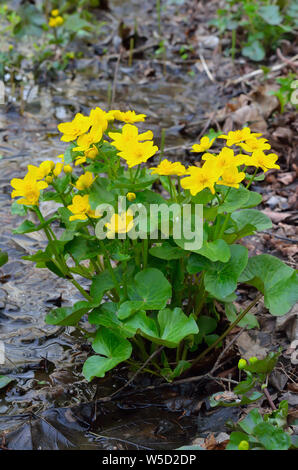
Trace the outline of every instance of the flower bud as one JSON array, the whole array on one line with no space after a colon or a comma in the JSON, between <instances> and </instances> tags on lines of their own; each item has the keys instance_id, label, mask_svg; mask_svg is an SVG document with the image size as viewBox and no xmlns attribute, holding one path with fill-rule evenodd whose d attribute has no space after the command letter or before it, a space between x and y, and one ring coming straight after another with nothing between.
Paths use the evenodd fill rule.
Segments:
<instances>
[{"instance_id":1,"label":"flower bud","mask_svg":"<svg viewBox=\"0 0 298 470\"><path fill-rule=\"evenodd\" d=\"M249 363L252 364L256 364L254 363L258 362L258 358L256 357L252 357L250 358L249 359Z\"/></svg>"},{"instance_id":2,"label":"flower bud","mask_svg":"<svg viewBox=\"0 0 298 470\"><path fill-rule=\"evenodd\" d=\"M63 173L69 174L67 173L72 173L73 169L71 166L72 165L65 165L63 171L65 172Z\"/></svg>"},{"instance_id":3,"label":"flower bud","mask_svg":"<svg viewBox=\"0 0 298 470\"><path fill-rule=\"evenodd\" d=\"M128 192L126 196L128 200L129 201L131 202L135 200L136 198L136 194L132 192Z\"/></svg>"},{"instance_id":4,"label":"flower bud","mask_svg":"<svg viewBox=\"0 0 298 470\"><path fill-rule=\"evenodd\" d=\"M47 176L45 179L45 181L49 184L51 184L53 180L53 177L51 176Z\"/></svg>"},{"instance_id":5,"label":"flower bud","mask_svg":"<svg viewBox=\"0 0 298 470\"><path fill-rule=\"evenodd\" d=\"M238 449L241 450L249 450L249 442L245 440L244 440L240 442L238 446Z\"/></svg>"},{"instance_id":6,"label":"flower bud","mask_svg":"<svg viewBox=\"0 0 298 470\"><path fill-rule=\"evenodd\" d=\"M247 361L244 359L240 359L238 363L238 369L240 369L240 370L245 368L247 364Z\"/></svg>"}]
</instances>

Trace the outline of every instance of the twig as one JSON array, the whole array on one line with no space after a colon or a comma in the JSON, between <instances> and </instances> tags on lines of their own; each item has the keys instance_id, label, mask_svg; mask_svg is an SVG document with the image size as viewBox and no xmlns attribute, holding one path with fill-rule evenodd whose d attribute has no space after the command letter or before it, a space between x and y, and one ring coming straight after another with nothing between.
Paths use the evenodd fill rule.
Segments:
<instances>
[{"instance_id":1,"label":"twig","mask_svg":"<svg viewBox=\"0 0 298 470\"><path fill-rule=\"evenodd\" d=\"M214 84L215 80L212 74L209 69L204 57L202 53L200 51L199 53L199 57L205 71L209 79L211 80ZM197 67L197 64L196 65Z\"/></svg>"},{"instance_id":2,"label":"twig","mask_svg":"<svg viewBox=\"0 0 298 470\"><path fill-rule=\"evenodd\" d=\"M267 231L262 231L259 233L264 233L276 238L280 239L288 243L294 243L294 244L298 243L298 240L296 239L292 239L280 236Z\"/></svg>"},{"instance_id":3,"label":"twig","mask_svg":"<svg viewBox=\"0 0 298 470\"><path fill-rule=\"evenodd\" d=\"M211 376L219 367L219 365L221 360L229 349L240 336L243 332L244 332L245 328L242 328L227 345L220 354L217 359L213 367L210 372Z\"/></svg>"},{"instance_id":4,"label":"twig","mask_svg":"<svg viewBox=\"0 0 298 470\"><path fill-rule=\"evenodd\" d=\"M112 398L117 395L135 380L135 379L146 366L150 363L152 359L160 353L164 348L164 346L161 346L161 347L152 353L144 363L128 381L119 389L112 394L107 398Z\"/></svg>"},{"instance_id":5,"label":"twig","mask_svg":"<svg viewBox=\"0 0 298 470\"><path fill-rule=\"evenodd\" d=\"M254 77L265 74L263 69L258 69L244 75L235 80L229 82L230 85L235 85ZM281 64L277 64L272 67L268 75L269 76L274 72L278 71L286 67L292 62L295 66L295 61L298 60L298 54L291 59L287 60L286 64L285 62Z\"/></svg>"},{"instance_id":6,"label":"twig","mask_svg":"<svg viewBox=\"0 0 298 470\"><path fill-rule=\"evenodd\" d=\"M274 403L273 402L273 401L267 388L267 387L263 389L264 393L265 394L268 401L272 409L275 410L277 409Z\"/></svg>"},{"instance_id":7,"label":"twig","mask_svg":"<svg viewBox=\"0 0 298 470\"><path fill-rule=\"evenodd\" d=\"M121 51L118 55L118 56L115 68L114 75L112 92L111 103L111 104L112 109L115 101L117 82L118 74L120 61L121 59Z\"/></svg>"}]
</instances>

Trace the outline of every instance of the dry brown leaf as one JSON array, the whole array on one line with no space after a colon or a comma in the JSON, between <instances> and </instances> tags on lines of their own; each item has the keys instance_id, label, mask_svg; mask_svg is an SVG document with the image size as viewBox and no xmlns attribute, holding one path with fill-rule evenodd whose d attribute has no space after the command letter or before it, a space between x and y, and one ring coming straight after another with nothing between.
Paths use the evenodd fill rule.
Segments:
<instances>
[{"instance_id":1,"label":"dry brown leaf","mask_svg":"<svg viewBox=\"0 0 298 470\"><path fill-rule=\"evenodd\" d=\"M284 220L290 216L292 214L289 212L277 212L273 211L268 208L265 208L267 209L260 211L269 217L271 219L273 223L278 223Z\"/></svg>"}]
</instances>

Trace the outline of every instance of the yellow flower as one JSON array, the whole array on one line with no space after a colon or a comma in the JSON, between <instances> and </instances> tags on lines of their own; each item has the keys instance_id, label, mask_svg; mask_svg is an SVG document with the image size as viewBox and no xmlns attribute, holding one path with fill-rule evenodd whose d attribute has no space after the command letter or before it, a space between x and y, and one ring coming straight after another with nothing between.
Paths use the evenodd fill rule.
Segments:
<instances>
[{"instance_id":1,"label":"yellow flower","mask_svg":"<svg viewBox=\"0 0 298 470\"><path fill-rule=\"evenodd\" d=\"M52 16L49 20L48 25L53 28L54 28L63 24L64 22L64 21L63 17L59 16L56 16L59 14L59 10L53 10L53 11L58 14Z\"/></svg>"},{"instance_id":2,"label":"yellow flower","mask_svg":"<svg viewBox=\"0 0 298 470\"><path fill-rule=\"evenodd\" d=\"M58 159L59 157L64 164L64 154L61 154L57 156Z\"/></svg>"},{"instance_id":3,"label":"yellow flower","mask_svg":"<svg viewBox=\"0 0 298 470\"><path fill-rule=\"evenodd\" d=\"M47 176L45 179L45 181L49 184L51 184L53 180L53 176Z\"/></svg>"},{"instance_id":4,"label":"yellow flower","mask_svg":"<svg viewBox=\"0 0 298 470\"><path fill-rule=\"evenodd\" d=\"M129 208L126 212L122 212L119 216L119 214L113 214L109 223L105 224L108 230L107 233L107 237L110 238L114 238L116 232L117 233L121 233L121 234L129 232L132 229L133 225L133 214L132 212Z\"/></svg>"},{"instance_id":5,"label":"yellow flower","mask_svg":"<svg viewBox=\"0 0 298 470\"><path fill-rule=\"evenodd\" d=\"M135 200L136 198L136 194L132 192L128 192L126 196L128 200L129 201L131 202Z\"/></svg>"},{"instance_id":6,"label":"yellow flower","mask_svg":"<svg viewBox=\"0 0 298 470\"><path fill-rule=\"evenodd\" d=\"M57 16L56 19L56 26L59 26L63 24L64 22L64 21L63 17L59 16Z\"/></svg>"},{"instance_id":7,"label":"yellow flower","mask_svg":"<svg viewBox=\"0 0 298 470\"><path fill-rule=\"evenodd\" d=\"M58 129L63 135L60 139L65 142L69 142L75 140L80 136L86 133L90 126L90 119L80 113L77 113L74 119L70 122L62 123L58 125Z\"/></svg>"},{"instance_id":8,"label":"yellow flower","mask_svg":"<svg viewBox=\"0 0 298 470\"><path fill-rule=\"evenodd\" d=\"M122 132L111 132L107 135L114 141L110 143L119 150L124 150L132 143L139 141L148 141L153 139L153 135L152 131L148 131L140 134L138 133L138 129L135 125L127 124L122 127Z\"/></svg>"},{"instance_id":9,"label":"yellow flower","mask_svg":"<svg viewBox=\"0 0 298 470\"><path fill-rule=\"evenodd\" d=\"M28 165L28 171L32 176L34 178L37 180L43 179L45 177L49 175L55 166L55 163L51 161L45 161L41 163L39 167L37 167L33 165Z\"/></svg>"},{"instance_id":10,"label":"yellow flower","mask_svg":"<svg viewBox=\"0 0 298 470\"><path fill-rule=\"evenodd\" d=\"M60 175L63 169L63 164L62 162L58 162L55 166L54 170L53 171L54 176L57 177Z\"/></svg>"},{"instance_id":11,"label":"yellow flower","mask_svg":"<svg viewBox=\"0 0 298 470\"><path fill-rule=\"evenodd\" d=\"M55 17L59 15L59 9L53 9L51 12L51 16Z\"/></svg>"},{"instance_id":12,"label":"yellow flower","mask_svg":"<svg viewBox=\"0 0 298 470\"><path fill-rule=\"evenodd\" d=\"M146 115L145 114L141 114L137 115L134 111L130 111L122 112L119 110L114 110L109 113L113 113L114 119L125 122L126 123L132 124L136 122L144 122L146 117Z\"/></svg>"},{"instance_id":13,"label":"yellow flower","mask_svg":"<svg viewBox=\"0 0 298 470\"><path fill-rule=\"evenodd\" d=\"M92 160L94 160L98 154L99 153L97 147L94 145L91 146L91 147L84 152L85 157L88 158Z\"/></svg>"},{"instance_id":14,"label":"yellow flower","mask_svg":"<svg viewBox=\"0 0 298 470\"><path fill-rule=\"evenodd\" d=\"M190 176L185 177L181 181L181 186L185 189L189 189L192 195L194 196L205 188L209 188L213 195L215 192L214 185L218 179L219 175L216 171L211 171L213 170L207 162L206 162L202 168L196 167L197 166L192 166L188 168L187 172Z\"/></svg>"},{"instance_id":15,"label":"yellow flower","mask_svg":"<svg viewBox=\"0 0 298 470\"><path fill-rule=\"evenodd\" d=\"M171 162L166 159L165 159L156 167L154 167L150 168L152 174L165 175L166 177L166 175L170 176L171 175L182 176L186 174L186 168L179 162L174 162L176 163Z\"/></svg>"},{"instance_id":16,"label":"yellow flower","mask_svg":"<svg viewBox=\"0 0 298 470\"><path fill-rule=\"evenodd\" d=\"M91 186L95 179L92 174L91 172L87 171L87 172L79 177L75 185L75 187L79 190L83 190L87 189Z\"/></svg>"},{"instance_id":17,"label":"yellow flower","mask_svg":"<svg viewBox=\"0 0 298 470\"><path fill-rule=\"evenodd\" d=\"M79 220L85 220L89 217L93 218L97 218L96 214L95 216L95 211L91 209L89 202L89 196L87 195L82 196L78 195L76 195L73 199L71 205L67 206L67 207L74 215L69 218L70 221Z\"/></svg>"},{"instance_id":18,"label":"yellow flower","mask_svg":"<svg viewBox=\"0 0 298 470\"><path fill-rule=\"evenodd\" d=\"M101 140L103 134L103 130L99 127L93 126L90 131L89 133L79 136L77 140L77 147L73 148L74 151L85 151L89 149L90 145L97 143Z\"/></svg>"},{"instance_id":19,"label":"yellow flower","mask_svg":"<svg viewBox=\"0 0 298 470\"><path fill-rule=\"evenodd\" d=\"M85 156L78 156L75 161L75 166L80 165L86 162L87 158L94 160L98 154L99 153L97 147L93 144L89 149L85 150L84 155Z\"/></svg>"},{"instance_id":20,"label":"yellow flower","mask_svg":"<svg viewBox=\"0 0 298 470\"><path fill-rule=\"evenodd\" d=\"M226 147L224 147L221 151L218 156L208 153L206 153L202 156L202 160L205 160L209 164L213 164L220 174L226 169L232 166L237 167L243 164L247 160L247 156L243 155L239 155L235 156L233 150Z\"/></svg>"},{"instance_id":21,"label":"yellow flower","mask_svg":"<svg viewBox=\"0 0 298 470\"><path fill-rule=\"evenodd\" d=\"M73 169L71 166L72 165L65 165L63 169L64 173L68 174L71 173L72 173Z\"/></svg>"},{"instance_id":22,"label":"yellow flower","mask_svg":"<svg viewBox=\"0 0 298 470\"><path fill-rule=\"evenodd\" d=\"M95 107L97 108L91 110L89 115L90 123L91 121L91 126L100 127L104 133L108 126L108 121L113 119L112 115L110 113L106 113L105 111L98 107Z\"/></svg>"},{"instance_id":23,"label":"yellow flower","mask_svg":"<svg viewBox=\"0 0 298 470\"><path fill-rule=\"evenodd\" d=\"M275 163L278 158L277 154L272 153L267 155L261 150L255 150L250 158L249 156L247 160L247 165L249 166L253 166L262 168L263 171L266 172L270 169L277 168L275 169L280 169L280 166Z\"/></svg>"},{"instance_id":24,"label":"yellow flower","mask_svg":"<svg viewBox=\"0 0 298 470\"><path fill-rule=\"evenodd\" d=\"M212 145L215 140L215 138L211 140L210 140L208 136L201 137L200 144L194 144L192 147L192 152L203 152L209 149Z\"/></svg>"},{"instance_id":25,"label":"yellow flower","mask_svg":"<svg viewBox=\"0 0 298 470\"><path fill-rule=\"evenodd\" d=\"M243 172L238 172L238 171L237 167L233 166L234 167L227 168L223 171L222 178L222 180L218 181L218 184L226 186L234 187L235 188L239 188L239 184L244 178L245 180L245 173Z\"/></svg>"},{"instance_id":26,"label":"yellow flower","mask_svg":"<svg viewBox=\"0 0 298 470\"><path fill-rule=\"evenodd\" d=\"M221 135L217 138L227 139L227 144L229 147L235 144L237 144L243 141L245 141L253 137L259 137L263 134L259 133L251 133L251 132L250 128L246 127L241 130L233 131L229 131L228 135Z\"/></svg>"},{"instance_id":27,"label":"yellow flower","mask_svg":"<svg viewBox=\"0 0 298 470\"><path fill-rule=\"evenodd\" d=\"M126 162L129 168L131 168L141 163L145 162L150 158L158 151L158 147L153 145L152 141L141 142L135 141L130 144L127 148L120 152L119 151L119 156L123 158Z\"/></svg>"},{"instance_id":28,"label":"yellow flower","mask_svg":"<svg viewBox=\"0 0 298 470\"><path fill-rule=\"evenodd\" d=\"M56 27L56 18L50 17L52 18L50 18L48 23L49 27L53 27L52 28Z\"/></svg>"},{"instance_id":29,"label":"yellow flower","mask_svg":"<svg viewBox=\"0 0 298 470\"><path fill-rule=\"evenodd\" d=\"M271 149L271 146L265 138L258 139L254 137L248 139L243 143L235 144L237 145L247 152L251 153L255 151L256 150L267 150Z\"/></svg>"},{"instance_id":30,"label":"yellow flower","mask_svg":"<svg viewBox=\"0 0 298 470\"><path fill-rule=\"evenodd\" d=\"M43 181L37 181L29 172L23 179L19 179L15 178L11 180L11 186L15 189L12 192L11 197L13 198L21 196L22 198L17 201L18 204L37 206L38 204L40 194L40 190L48 187L47 183Z\"/></svg>"}]
</instances>

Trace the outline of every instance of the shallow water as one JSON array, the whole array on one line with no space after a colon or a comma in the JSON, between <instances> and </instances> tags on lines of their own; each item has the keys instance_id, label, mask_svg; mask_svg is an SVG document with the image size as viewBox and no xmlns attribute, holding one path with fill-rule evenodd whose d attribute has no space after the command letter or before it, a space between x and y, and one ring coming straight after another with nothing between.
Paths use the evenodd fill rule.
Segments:
<instances>
[{"instance_id":1,"label":"shallow water","mask_svg":"<svg viewBox=\"0 0 298 470\"><path fill-rule=\"evenodd\" d=\"M44 245L45 241L41 234L12 235L12 230L22 222L22 218L10 214L10 178L24 176L28 163L37 164L46 159L54 159L65 150L65 144L60 142L56 125L62 120L71 119L76 111L86 112L96 105L107 109L107 98L115 80L116 92L113 106L122 109L133 109L148 115L147 122L140 127L153 129L158 144L162 127L166 130L166 147L188 144L190 139L182 132L185 126L195 122L203 122L204 115L213 111L222 104L223 99L219 92L219 87L210 82L205 74L196 73L194 77L189 75L190 67L167 63L166 71L162 65L154 64L154 55L152 61L135 59L131 68L121 65L115 79L116 61L98 57L78 64L81 69L74 78L66 77L47 86L32 85L24 115L20 116L13 104L8 111L0 105L0 204L1 208L0 247L9 253L9 261L0 271L0 341L5 342L5 364L0 364L0 374L10 375L15 381L4 390L0 391L0 430L9 430L25 421L17 416L24 413L26 422L28 413L47 413L47 408L70 406L91 401L97 392L97 397L109 395L117 387L123 385L123 379L102 380L96 392L96 384L89 384L81 378L81 367L88 354L88 348L85 339L76 333L72 327L61 328L44 324L44 315L62 299L63 305L69 305L80 298L74 289L50 273L43 270L38 270L29 262L22 260L22 256L34 253ZM117 444L118 448L132 445L121 441L120 437L127 441L152 448L171 448L188 443L197 431L195 418L186 416L179 421L177 413L182 411L169 409L166 397L150 396L146 405L140 397L134 397L131 404L118 402L104 407L92 424L93 431L111 438L101 438L85 432L91 426L78 426L74 446L82 448L97 445L101 448ZM110 2L112 7L111 14L118 20L125 14L129 16L128 23L142 13L139 1L118 1ZM15 446L24 445L24 435L28 435L28 428L21 427L22 438L13 440ZM51 203L43 203L42 210L46 216L52 209ZM154 77L145 77L144 68L154 68ZM165 153L172 158L178 157L176 151ZM60 448L69 446L64 442L56 445ZM46 421L34 420L37 426ZM43 448L51 445L45 439ZM102 427L107 429L105 433L98 431ZM199 133L200 124L193 131ZM178 156L185 157L184 149Z\"/></svg>"}]
</instances>

